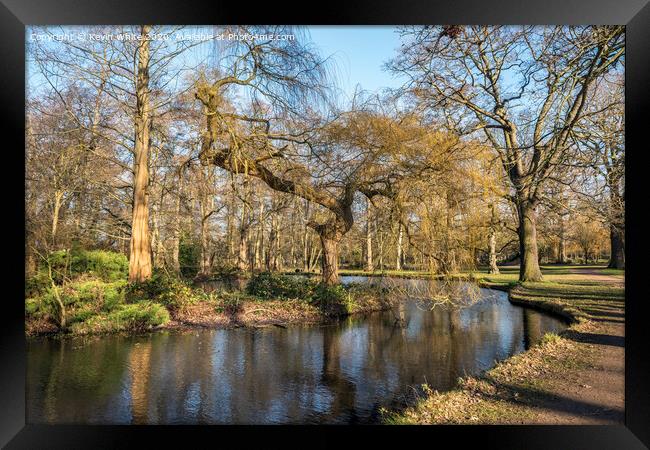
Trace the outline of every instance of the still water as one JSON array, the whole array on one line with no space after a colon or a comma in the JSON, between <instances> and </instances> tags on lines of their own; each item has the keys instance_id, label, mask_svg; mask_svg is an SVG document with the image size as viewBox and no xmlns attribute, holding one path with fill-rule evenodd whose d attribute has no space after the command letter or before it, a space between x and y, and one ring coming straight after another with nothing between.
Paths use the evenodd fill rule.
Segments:
<instances>
[{"instance_id":1,"label":"still water","mask_svg":"<svg viewBox=\"0 0 650 450\"><path fill-rule=\"evenodd\" d=\"M425 383L438 390L451 389L460 376L478 373L493 366L495 362L522 351L539 340L547 332L558 332L567 327L563 322L545 314L510 304L504 292L480 289L481 300L469 307L453 310L437 307L432 310L412 299L404 301L395 310L351 317L329 325L279 328L216 330L193 330L189 332L162 332L130 337L111 336L86 340L32 340L28 342L27 363L27 418L30 423L137 424L224 424L311 423L371 423L379 420L379 407L400 407ZM357 276L343 281L362 281ZM416 284L428 281L408 281Z\"/></svg>"}]
</instances>

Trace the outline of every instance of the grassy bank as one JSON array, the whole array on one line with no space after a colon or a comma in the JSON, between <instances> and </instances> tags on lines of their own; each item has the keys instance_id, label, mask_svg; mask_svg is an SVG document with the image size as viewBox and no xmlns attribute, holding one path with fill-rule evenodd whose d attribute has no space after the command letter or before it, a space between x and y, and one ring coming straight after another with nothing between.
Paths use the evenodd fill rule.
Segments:
<instances>
[{"instance_id":1,"label":"grassy bank","mask_svg":"<svg viewBox=\"0 0 650 450\"><path fill-rule=\"evenodd\" d=\"M492 424L615 423L623 420L623 362L624 288L620 279L611 286L598 277L612 274L590 269L566 267L544 272L546 282L512 284L511 275L506 273L497 276L485 275L478 277L481 283L510 287L510 300L514 303L543 310L564 316L572 323L567 330L559 335L549 334L536 346L497 364L494 368L479 376L461 378L455 390L442 393L424 389L426 394L414 404L398 412L384 411L384 422L390 424Z\"/></svg>"},{"instance_id":2,"label":"grassy bank","mask_svg":"<svg viewBox=\"0 0 650 450\"><path fill-rule=\"evenodd\" d=\"M265 273L257 274L248 281L244 290L232 292L222 290L210 293L188 281L158 272L145 283L127 283L121 264L117 272L104 276L90 270L68 271L59 280L33 278L27 285L25 308L26 314L26 332L27 336L54 335L62 337L111 333L135 333L160 329L175 329L193 327L223 328L245 326L283 326L296 323L317 323L349 315L387 309L391 306L382 288L353 284L345 286L323 286L318 280Z\"/></svg>"}]
</instances>

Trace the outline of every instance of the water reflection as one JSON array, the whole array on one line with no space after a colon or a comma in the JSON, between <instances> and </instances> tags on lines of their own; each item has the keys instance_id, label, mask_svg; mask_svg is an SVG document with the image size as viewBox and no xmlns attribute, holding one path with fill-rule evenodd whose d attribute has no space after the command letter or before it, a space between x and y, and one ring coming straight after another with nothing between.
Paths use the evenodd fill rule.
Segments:
<instances>
[{"instance_id":1,"label":"water reflection","mask_svg":"<svg viewBox=\"0 0 650 450\"><path fill-rule=\"evenodd\" d=\"M416 386L426 383L439 390L451 389L459 376L476 373L538 341L545 332L562 330L565 325L554 318L509 304L504 293L484 290L485 300L468 308L428 310L416 301L404 301L394 311L350 318L327 326L196 331L180 334L160 333L135 337L106 337L88 342L47 340L30 342L28 347L27 409L29 423L94 423L163 424L190 423L203 424L226 423L362 423L377 421L379 406L399 406Z\"/></svg>"}]
</instances>

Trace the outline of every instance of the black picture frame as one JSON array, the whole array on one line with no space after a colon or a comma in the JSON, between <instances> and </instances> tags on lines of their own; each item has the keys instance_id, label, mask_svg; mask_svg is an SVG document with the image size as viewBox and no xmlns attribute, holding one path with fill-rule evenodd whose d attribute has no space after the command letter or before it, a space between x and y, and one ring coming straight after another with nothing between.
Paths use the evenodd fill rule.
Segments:
<instances>
[{"instance_id":1,"label":"black picture frame","mask_svg":"<svg viewBox=\"0 0 650 450\"><path fill-rule=\"evenodd\" d=\"M364 447L408 445L419 443L474 443L483 447L510 448L633 449L650 447L650 362L642 286L642 258L648 254L643 244L644 162L650 77L650 4L645 0L549 0L532 3L514 0L485 1L473 0L456 0L444 2L362 1L353 4L333 1L309 6L267 1L253 7L250 3L214 1L208 2L169 0L107 1L60 0L55 3L44 0L0 0L0 112L5 133L0 141L0 153L5 164L2 177L5 183L3 201L6 220L12 220L11 228L4 236L7 266L3 272L5 293L0 312L0 401L0 445L10 448L112 448L184 445L198 438L212 446L250 446L253 439L265 448L278 446L321 447L349 444L354 433ZM24 286L23 266L17 260L25 253L20 230L24 223L24 203L19 193L24 168L25 25L133 24L146 22L159 24L260 23L351 25L435 24L626 24L626 126L627 154L626 270L625 385L625 426L531 426L327 427L163 426L56 426L25 424L25 360L24 307L20 301ZM234 444L224 444L225 435Z\"/></svg>"}]
</instances>

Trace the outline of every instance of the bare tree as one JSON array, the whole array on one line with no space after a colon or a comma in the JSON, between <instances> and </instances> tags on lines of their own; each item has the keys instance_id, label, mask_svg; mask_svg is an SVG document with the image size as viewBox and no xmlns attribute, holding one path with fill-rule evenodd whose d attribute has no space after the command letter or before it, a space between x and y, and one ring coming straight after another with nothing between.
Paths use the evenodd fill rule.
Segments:
<instances>
[{"instance_id":1,"label":"bare tree","mask_svg":"<svg viewBox=\"0 0 650 450\"><path fill-rule=\"evenodd\" d=\"M411 80L407 87L428 108L441 108L438 112L458 132L466 134L481 130L497 154L511 183L511 198L517 208L519 223L520 263L520 280L541 280L537 247L536 208L539 204L541 187L556 174L556 169L565 159L571 146L571 136L584 113L590 88L596 80L613 69L625 55L624 26L557 27L455 26L431 27L409 27L403 31L404 52L391 63L392 70L407 74Z\"/></svg>"}]
</instances>

